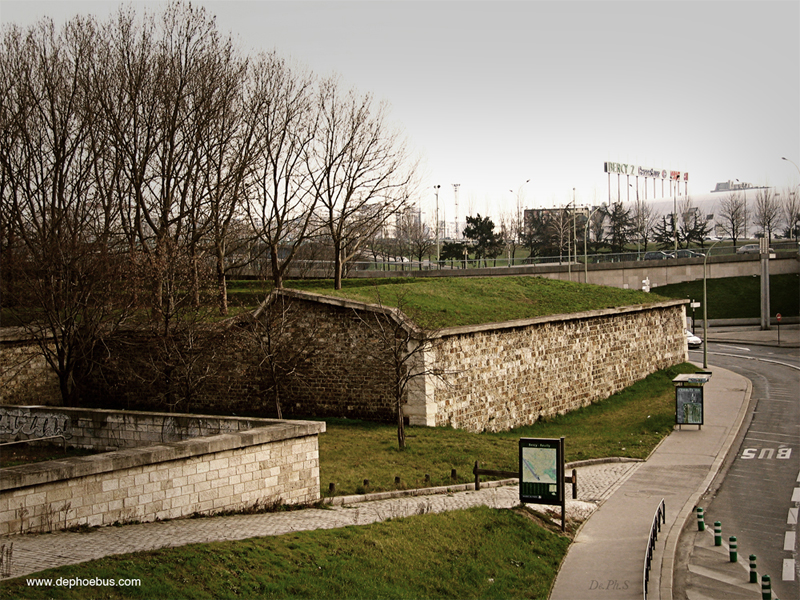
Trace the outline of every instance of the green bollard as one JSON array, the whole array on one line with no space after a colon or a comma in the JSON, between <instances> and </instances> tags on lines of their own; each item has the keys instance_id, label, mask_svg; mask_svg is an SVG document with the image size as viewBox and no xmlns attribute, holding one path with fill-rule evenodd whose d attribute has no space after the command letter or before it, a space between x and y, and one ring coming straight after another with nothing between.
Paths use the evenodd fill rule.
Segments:
<instances>
[{"instance_id":1,"label":"green bollard","mask_svg":"<svg viewBox=\"0 0 800 600\"><path fill-rule=\"evenodd\" d=\"M757 557L753 554L749 555L750 565L750 579L749 581L751 584L758 583L757 568L756 563Z\"/></svg>"},{"instance_id":2,"label":"green bollard","mask_svg":"<svg viewBox=\"0 0 800 600\"><path fill-rule=\"evenodd\" d=\"M697 507L696 511L697 513L697 519L698 531L705 531L704 513L704 509L701 507Z\"/></svg>"},{"instance_id":3,"label":"green bollard","mask_svg":"<svg viewBox=\"0 0 800 600\"><path fill-rule=\"evenodd\" d=\"M722 546L722 537L721 522L717 521L714 524L714 538L716 547Z\"/></svg>"},{"instance_id":4,"label":"green bollard","mask_svg":"<svg viewBox=\"0 0 800 600\"><path fill-rule=\"evenodd\" d=\"M729 554L730 562L734 563L738 561L737 542L737 538L734 536L730 536L729 541Z\"/></svg>"},{"instance_id":5,"label":"green bollard","mask_svg":"<svg viewBox=\"0 0 800 600\"><path fill-rule=\"evenodd\" d=\"M771 584L769 575L762 575L762 600L772 600Z\"/></svg>"}]
</instances>

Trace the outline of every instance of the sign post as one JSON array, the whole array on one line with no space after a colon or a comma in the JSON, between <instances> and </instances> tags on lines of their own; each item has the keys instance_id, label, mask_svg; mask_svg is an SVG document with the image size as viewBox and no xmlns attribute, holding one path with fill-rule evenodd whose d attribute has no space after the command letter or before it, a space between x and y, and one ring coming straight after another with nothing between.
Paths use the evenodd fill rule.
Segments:
<instances>
[{"instance_id":1,"label":"sign post","mask_svg":"<svg viewBox=\"0 0 800 600\"><path fill-rule=\"evenodd\" d=\"M565 519L564 436L558 439L520 438L519 443L519 483L520 502L537 504L560 505L562 518L562 531L565 531Z\"/></svg>"},{"instance_id":2,"label":"sign post","mask_svg":"<svg viewBox=\"0 0 800 600\"><path fill-rule=\"evenodd\" d=\"M777 313L776 318L777 322L778 342L779 347L781 342L780 337L780 325L782 317L781 313Z\"/></svg>"},{"instance_id":3,"label":"sign post","mask_svg":"<svg viewBox=\"0 0 800 600\"><path fill-rule=\"evenodd\" d=\"M700 430L704 421L704 409L703 386L707 383L711 376L710 372L690 374L682 374L672 380L675 386L676 398L676 422L681 429L683 424L696 424Z\"/></svg>"}]
</instances>

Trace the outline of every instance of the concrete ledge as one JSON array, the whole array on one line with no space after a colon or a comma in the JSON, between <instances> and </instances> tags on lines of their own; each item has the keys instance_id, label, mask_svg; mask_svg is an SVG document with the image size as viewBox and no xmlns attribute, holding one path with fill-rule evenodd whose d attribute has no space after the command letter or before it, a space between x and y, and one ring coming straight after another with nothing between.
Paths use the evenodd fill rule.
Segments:
<instances>
[{"instance_id":1,"label":"concrete ledge","mask_svg":"<svg viewBox=\"0 0 800 600\"><path fill-rule=\"evenodd\" d=\"M311 422L287 422L287 425L276 424L235 434L225 434L139 448L131 448L94 455L3 468L0 483L0 491L13 489L142 466L192 457L301 437L316 435L325 431L325 423Z\"/></svg>"}]
</instances>

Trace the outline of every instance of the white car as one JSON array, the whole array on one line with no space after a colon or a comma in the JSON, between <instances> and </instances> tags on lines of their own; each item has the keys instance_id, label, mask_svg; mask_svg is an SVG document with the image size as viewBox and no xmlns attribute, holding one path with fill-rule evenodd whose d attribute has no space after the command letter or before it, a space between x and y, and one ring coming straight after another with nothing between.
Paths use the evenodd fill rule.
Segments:
<instances>
[{"instance_id":1,"label":"white car","mask_svg":"<svg viewBox=\"0 0 800 600\"><path fill-rule=\"evenodd\" d=\"M702 344L702 340L691 332L688 328L685 333L687 339L688 347L691 348L699 348Z\"/></svg>"}]
</instances>

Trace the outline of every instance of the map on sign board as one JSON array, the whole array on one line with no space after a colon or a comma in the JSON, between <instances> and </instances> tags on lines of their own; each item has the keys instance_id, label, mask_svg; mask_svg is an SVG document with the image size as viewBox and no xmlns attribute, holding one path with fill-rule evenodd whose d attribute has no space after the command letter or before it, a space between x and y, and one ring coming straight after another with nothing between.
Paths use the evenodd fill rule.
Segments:
<instances>
[{"instance_id":1,"label":"map on sign board","mask_svg":"<svg viewBox=\"0 0 800 600\"><path fill-rule=\"evenodd\" d=\"M702 388L694 387L680 387L676 389L676 423L681 424L703 424L703 392Z\"/></svg>"},{"instance_id":2,"label":"map on sign board","mask_svg":"<svg viewBox=\"0 0 800 600\"><path fill-rule=\"evenodd\" d=\"M558 480L557 475L557 450L554 448L538 448L526 447L522 449L523 471L522 476L524 482L535 482L537 483L557 485Z\"/></svg>"}]
</instances>

